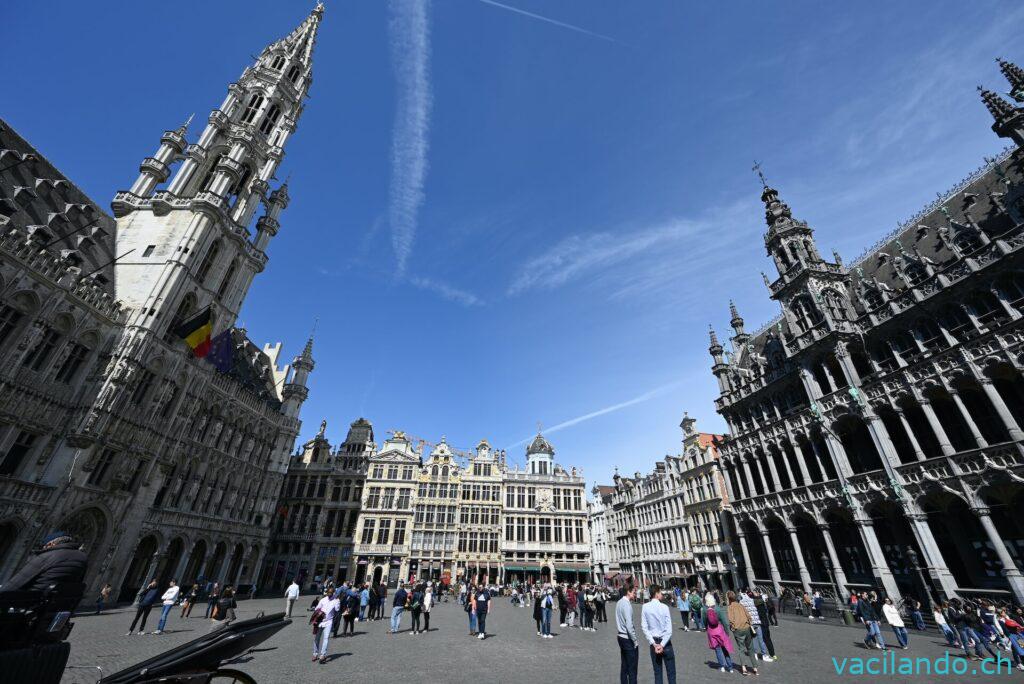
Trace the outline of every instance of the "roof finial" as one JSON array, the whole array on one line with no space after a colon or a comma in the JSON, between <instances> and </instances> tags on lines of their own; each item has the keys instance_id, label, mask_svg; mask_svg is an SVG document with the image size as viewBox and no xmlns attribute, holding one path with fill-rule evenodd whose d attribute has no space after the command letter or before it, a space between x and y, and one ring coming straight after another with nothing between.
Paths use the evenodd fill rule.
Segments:
<instances>
[{"instance_id":1,"label":"roof finial","mask_svg":"<svg viewBox=\"0 0 1024 684\"><path fill-rule=\"evenodd\" d=\"M537 421L537 431L538 435L542 434L542 425L541 421Z\"/></svg>"},{"instance_id":2,"label":"roof finial","mask_svg":"<svg viewBox=\"0 0 1024 684\"><path fill-rule=\"evenodd\" d=\"M995 93L986 89L979 85L977 88L983 102L995 121L997 125L1001 125L1007 120L1014 116L1015 110L1011 104Z\"/></svg>"},{"instance_id":3,"label":"roof finial","mask_svg":"<svg viewBox=\"0 0 1024 684\"><path fill-rule=\"evenodd\" d=\"M765 175L763 173L761 163L755 159L752 169L758 176L762 184L763 188L768 188Z\"/></svg>"}]
</instances>

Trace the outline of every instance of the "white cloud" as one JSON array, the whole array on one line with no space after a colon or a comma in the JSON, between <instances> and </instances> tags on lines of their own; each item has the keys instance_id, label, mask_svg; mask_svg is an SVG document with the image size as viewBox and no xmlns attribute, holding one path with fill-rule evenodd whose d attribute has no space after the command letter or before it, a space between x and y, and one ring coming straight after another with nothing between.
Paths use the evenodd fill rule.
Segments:
<instances>
[{"instance_id":1,"label":"white cloud","mask_svg":"<svg viewBox=\"0 0 1024 684\"><path fill-rule=\"evenodd\" d=\"M657 396L682 384L682 380L680 380L657 387L631 399L598 409L562 422L543 430L544 434L551 434L576 425L610 413L615 412L634 405L645 402ZM533 439L532 435L505 448L510 449L523 444Z\"/></svg>"},{"instance_id":2,"label":"white cloud","mask_svg":"<svg viewBox=\"0 0 1024 684\"><path fill-rule=\"evenodd\" d=\"M424 200L424 183L428 167L429 132L432 97L429 68L430 44L429 0L391 0L389 30L392 61L396 79L397 101L394 124L391 161L392 165L389 198L389 216L392 244L397 259L397 277L402 278L415 240L419 210Z\"/></svg>"},{"instance_id":3,"label":"white cloud","mask_svg":"<svg viewBox=\"0 0 1024 684\"><path fill-rule=\"evenodd\" d=\"M409 279L410 284L420 289L436 293L447 300L452 301L467 307L478 306L483 305L484 302L479 297L472 293L431 279L418 277L414 277Z\"/></svg>"}]
</instances>

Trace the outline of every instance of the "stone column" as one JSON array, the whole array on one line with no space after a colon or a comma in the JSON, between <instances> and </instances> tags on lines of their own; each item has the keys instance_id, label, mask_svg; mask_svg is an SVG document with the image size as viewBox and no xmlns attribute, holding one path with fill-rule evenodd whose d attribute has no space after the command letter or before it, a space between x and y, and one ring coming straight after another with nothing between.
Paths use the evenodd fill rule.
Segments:
<instances>
[{"instance_id":1,"label":"stone column","mask_svg":"<svg viewBox=\"0 0 1024 684\"><path fill-rule=\"evenodd\" d=\"M954 390L950 392L951 397L964 419L978 448L984 448L989 445L983 436L966 406L963 402L958 392Z\"/></svg>"},{"instance_id":2,"label":"stone column","mask_svg":"<svg viewBox=\"0 0 1024 684\"><path fill-rule=\"evenodd\" d=\"M874 576L881 584L887 595L896 603L901 595L892 573L886 561L871 520L867 518L857 518L856 522L859 528L864 545L868 553Z\"/></svg>"},{"instance_id":3,"label":"stone column","mask_svg":"<svg viewBox=\"0 0 1024 684\"><path fill-rule=\"evenodd\" d=\"M768 449L763 449L764 457L771 475L773 486L771 489L766 489L766 491L782 491L782 487L777 468L773 457Z\"/></svg>"},{"instance_id":4,"label":"stone column","mask_svg":"<svg viewBox=\"0 0 1024 684\"><path fill-rule=\"evenodd\" d=\"M832 571L842 598L844 603L848 602L850 594L847 587L848 581L834 545L830 530L830 525L827 523L820 523L819 528L821 532L832 567Z\"/></svg>"},{"instance_id":5,"label":"stone column","mask_svg":"<svg viewBox=\"0 0 1024 684\"><path fill-rule=\"evenodd\" d=\"M906 417L905 412L901 409L896 409L895 412L898 417L915 453L915 457L920 461L926 460L926 456L923 451Z\"/></svg>"},{"instance_id":6,"label":"stone column","mask_svg":"<svg viewBox=\"0 0 1024 684\"><path fill-rule=\"evenodd\" d=\"M922 552L925 570L939 589L947 598L955 596L957 584L946 564L928 523L926 513L904 512L910 523L911 529Z\"/></svg>"},{"instance_id":7,"label":"stone column","mask_svg":"<svg viewBox=\"0 0 1024 684\"><path fill-rule=\"evenodd\" d=\"M754 587L756 584L755 577L746 540L746 535L738 533L737 534L744 560L744 569L748 587ZM737 587L738 585L738 577L737 579Z\"/></svg>"},{"instance_id":8,"label":"stone column","mask_svg":"<svg viewBox=\"0 0 1024 684\"><path fill-rule=\"evenodd\" d=\"M744 475L746 479L744 484L745 484L747 490L748 498L752 497L756 495L756 489L754 486L754 482L749 463L749 458L745 456L741 456L740 458Z\"/></svg>"},{"instance_id":9,"label":"stone column","mask_svg":"<svg viewBox=\"0 0 1024 684\"><path fill-rule=\"evenodd\" d=\"M1003 566L1003 572L1013 593L1016 603L1020 604L1024 603L1024 578L1014 562L1007 549L1000 534L991 520L989 508L972 508L972 510L978 517Z\"/></svg>"},{"instance_id":10,"label":"stone column","mask_svg":"<svg viewBox=\"0 0 1024 684\"><path fill-rule=\"evenodd\" d=\"M763 489L766 494L774 490L768 486L765 476L763 464L761 457L756 457L754 460L759 478L762 485Z\"/></svg>"},{"instance_id":11,"label":"stone column","mask_svg":"<svg viewBox=\"0 0 1024 684\"><path fill-rule=\"evenodd\" d=\"M804 485L811 484L811 474L807 467L807 456L804 452L804 447L800 445L800 440L795 438L791 432L790 437L790 441L793 445L793 452L797 459L797 467L800 471L800 476L804 481ZM828 477L822 469L820 477L827 479Z\"/></svg>"},{"instance_id":12,"label":"stone column","mask_svg":"<svg viewBox=\"0 0 1024 684\"><path fill-rule=\"evenodd\" d=\"M795 526L786 528L790 536L797 562L799 574L804 591L809 594L812 593L811 583L811 579L797 534Z\"/></svg>"},{"instance_id":13,"label":"stone column","mask_svg":"<svg viewBox=\"0 0 1024 684\"><path fill-rule=\"evenodd\" d=\"M1024 440L1024 433L1012 415L998 390L991 379L985 378L980 378L979 382L1003 423L1007 430L1011 440L1018 441Z\"/></svg>"},{"instance_id":14,"label":"stone column","mask_svg":"<svg viewBox=\"0 0 1024 684\"><path fill-rule=\"evenodd\" d=\"M940 448L944 456L953 456L956 452L932 407L930 401L926 399L921 399L919 403L925 416L939 443Z\"/></svg>"},{"instance_id":15,"label":"stone column","mask_svg":"<svg viewBox=\"0 0 1024 684\"><path fill-rule=\"evenodd\" d=\"M165 558L166 554L160 550L153 554L153 555L142 584L140 588L146 587L157 576L159 567L161 563Z\"/></svg>"},{"instance_id":16,"label":"stone column","mask_svg":"<svg viewBox=\"0 0 1024 684\"><path fill-rule=\"evenodd\" d=\"M767 529L762 529L761 532L767 560L769 566L769 570L774 592L776 596L781 595L781 576L778 570L775 560L773 550Z\"/></svg>"},{"instance_id":17,"label":"stone column","mask_svg":"<svg viewBox=\"0 0 1024 684\"><path fill-rule=\"evenodd\" d=\"M779 453L789 480L791 488L795 488L802 485L797 482L790 464L788 455L784 446L777 444L775 446ZM808 480L803 480L801 484L808 484Z\"/></svg>"},{"instance_id":18,"label":"stone column","mask_svg":"<svg viewBox=\"0 0 1024 684\"><path fill-rule=\"evenodd\" d=\"M844 448L841 442L829 432L824 432L824 441L836 468L837 473L847 476L853 475L852 470Z\"/></svg>"},{"instance_id":19,"label":"stone column","mask_svg":"<svg viewBox=\"0 0 1024 684\"><path fill-rule=\"evenodd\" d=\"M872 411L866 411L864 417L868 430L883 461L888 463L890 468L898 467L901 463L893 443L887 429L879 416Z\"/></svg>"},{"instance_id":20,"label":"stone column","mask_svg":"<svg viewBox=\"0 0 1024 684\"><path fill-rule=\"evenodd\" d=\"M812 453L818 469L823 479L822 481L828 481L830 477L827 471L824 467L823 460L820 453L820 450L815 441L808 439L808 444L810 444ZM806 453L803 447L798 444L801 455L804 460L806 460Z\"/></svg>"}]
</instances>

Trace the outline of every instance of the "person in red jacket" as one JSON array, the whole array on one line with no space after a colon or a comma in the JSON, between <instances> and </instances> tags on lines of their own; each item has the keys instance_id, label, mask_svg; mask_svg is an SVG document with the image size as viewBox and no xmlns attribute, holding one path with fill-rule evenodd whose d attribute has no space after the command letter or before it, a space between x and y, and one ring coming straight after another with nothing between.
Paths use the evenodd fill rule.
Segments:
<instances>
[{"instance_id":1,"label":"person in red jacket","mask_svg":"<svg viewBox=\"0 0 1024 684\"><path fill-rule=\"evenodd\" d=\"M574 626L577 607L578 596L575 590L572 586L570 586L566 591L566 598L568 606L568 626L570 627Z\"/></svg>"}]
</instances>

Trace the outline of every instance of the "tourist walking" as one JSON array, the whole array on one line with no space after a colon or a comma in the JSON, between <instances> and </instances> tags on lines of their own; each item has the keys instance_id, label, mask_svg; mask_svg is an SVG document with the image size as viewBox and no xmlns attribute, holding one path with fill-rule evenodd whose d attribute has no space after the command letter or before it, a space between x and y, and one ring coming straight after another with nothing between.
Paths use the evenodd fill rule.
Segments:
<instances>
[{"instance_id":1,"label":"tourist walking","mask_svg":"<svg viewBox=\"0 0 1024 684\"><path fill-rule=\"evenodd\" d=\"M138 634L144 634L146 621L152 608L160 599L160 594L156 580L152 580L140 593L138 602L137 611L126 636L130 636L133 632L138 624L139 629Z\"/></svg>"},{"instance_id":2,"label":"tourist walking","mask_svg":"<svg viewBox=\"0 0 1024 684\"><path fill-rule=\"evenodd\" d=\"M180 618L182 619L190 617L191 611L195 603L199 598L199 584L194 584L187 592L181 604L181 609Z\"/></svg>"},{"instance_id":3,"label":"tourist walking","mask_svg":"<svg viewBox=\"0 0 1024 684\"><path fill-rule=\"evenodd\" d=\"M919 631L925 631L926 627L921 610L923 604L915 598L911 597L908 600L908 604L910 608L911 619L912 619L915 629Z\"/></svg>"},{"instance_id":4,"label":"tourist walking","mask_svg":"<svg viewBox=\"0 0 1024 684\"><path fill-rule=\"evenodd\" d=\"M378 599L377 619L384 619L387 597L387 586L383 580L379 583L377 591Z\"/></svg>"},{"instance_id":5,"label":"tourist walking","mask_svg":"<svg viewBox=\"0 0 1024 684\"><path fill-rule=\"evenodd\" d=\"M234 590L229 584L220 593L220 597L211 615L215 628L223 627L236 619L235 610L237 606Z\"/></svg>"},{"instance_id":6,"label":"tourist walking","mask_svg":"<svg viewBox=\"0 0 1024 684\"><path fill-rule=\"evenodd\" d=\"M355 622L359 614L360 608L360 592L353 588L345 594L342 605L342 611L343 625L342 636L354 636L355 632Z\"/></svg>"},{"instance_id":7,"label":"tourist walking","mask_svg":"<svg viewBox=\"0 0 1024 684\"><path fill-rule=\"evenodd\" d=\"M554 606L554 601L552 589L547 588L544 593L543 597L541 601L542 605L541 618L541 634L542 638L552 638L551 631L551 617Z\"/></svg>"},{"instance_id":8,"label":"tourist walking","mask_svg":"<svg viewBox=\"0 0 1024 684\"><path fill-rule=\"evenodd\" d=\"M104 604L108 602L112 589L111 585L108 583L102 587L97 597L96 604L96 615L99 615L103 609Z\"/></svg>"},{"instance_id":9,"label":"tourist walking","mask_svg":"<svg viewBox=\"0 0 1024 684\"><path fill-rule=\"evenodd\" d=\"M606 610L607 595L604 588L595 589L595 608L596 606L595 616L597 621L603 623L607 623L608 620Z\"/></svg>"},{"instance_id":10,"label":"tourist walking","mask_svg":"<svg viewBox=\"0 0 1024 684\"><path fill-rule=\"evenodd\" d=\"M737 658L743 674L748 674L747 664L749 663L751 672L756 675L758 674L754 656L753 635L751 619L751 615L737 598L736 593L730 590L727 594L728 605L727 613L730 630L736 640L737 648Z\"/></svg>"},{"instance_id":11,"label":"tourist walking","mask_svg":"<svg viewBox=\"0 0 1024 684\"><path fill-rule=\"evenodd\" d=\"M414 635L420 633L420 627L423 597L424 594L422 585L415 587L411 595L410 604L411 618L411 633Z\"/></svg>"},{"instance_id":12,"label":"tourist walking","mask_svg":"<svg viewBox=\"0 0 1024 684\"><path fill-rule=\"evenodd\" d=\"M896 637L897 641L902 649L907 649L909 640L906 628L897 608L893 603L891 599L887 597L884 601L882 608L883 615L887 623L891 626Z\"/></svg>"},{"instance_id":13,"label":"tourist walking","mask_svg":"<svg viewBox=\"0 0 1024 684\"><path fill-rule=\"evenodd\" d=\"M642 606L641 621L642 630L649 643L655 684L664 684L663 668L669 684L675 684L675 663L673 646L671 642L672 631L671 614L668 608L662 601L662 592L660 586L652 584L649 589L652 600Z\"/></svg>"},{"instance_id":14,"label":"tourist walking","mask_svg":"<svg viewBox=\"0 0 1024 684\"><path fill-rule=\"evenodd\" d=\"M424 593L422 613L423 612L424 627L423 632L430 632L430 623L431 611L434 604L434 587L432 582L428 582Z\"/></svg>"},{"instance_id":15,"label":"tourist walking","mask_svg":"<svg viewBox=\"0 0 1024 684\"><path fill-rule=\"evenodd\" d=\"M393 599L391 616L390 621L390 630L389 634L396 634L399 630L401 621L401 617L406 605L408 597L408 593L401 582L399 582Z\"/></svg>"},{"instance_id":16,"label":"tourist walking","mask_svg":"<svg viewBox=\"0 0 1024 684\"><path fill-rule=\"evenodd\" d=\"M468 616L468 627L470 636L476 636L477 630L475 596L473 587L469 587L464 591L460 591L460 599L463 603L464 609Z\"/></svg>"},{"instance_id":17,"label":"tourist walking","mask_svg":"<svg viewBox=\"0 0 1024 684\"><path fill-rule=\"evenodd\" d=\"M620 650L620 684L637 684L638 672L638 636L634 624L632 603L636 597L636 587L631 584L626 584L622 595L616 603L615 615L617 634L617 640Z\"/></svg>"},{"instance_id":18,"label":"tourist walking","mask_svg":"<svg viewBox=\"0 0 1024 684\"><path fill-rule=\"evenodd\" d=\"M219 583L214 582L210 587L207 593L207 609L204 618L209 618L220 597L221 589Z\"/></svg>"},{"instance_id":19,"label":"tourist walking","mask_svg":"<svg viewBox=\"0 0 1024 684\"><path fill-rule=\"evenodd\" d=\"M162 610L157 629L153 634L162 634L166 625L167 618L177 599L181 589L176 584L175 580L171 579L169 583L169 586L162 596Z\"/></svg>"},{"instance_id":20,"label":"tourist walking","mask_svg":"<svg viewBox=\"0 0 1024 684\"><path fill-rule=\"evenodd\" d=\"M486 619L489 613L489 608L491 596L489 591L486 586L482 586L475 594L475 609L477 623L478 635L478 639L483 640L486 638Z\"/></svg>"},{"instance_id":21,"label":"tourist walking","mask_svg":"<svg viewBox=\"0 0 1024 684\"><path fill-rule=\"evenodd\" d=\"M358 620L361 622L366 620L367 616L367 611L370 599L370 595L369 584L364 583L359 592L359 611Z\"/></svg>"},{"instance_id":22,"label":"tourist walking","mask_svg":"<svg viewBox=\"0 0 1024 684\"><path fill-rule=\"evenodd\" d=\"M760 622L760 616L758 612L751 592L739 592L737 595L740 603L747 612L750 617L754 655L755 659L759 658L767 662L769 658L767 647L761 637Z\"/></svg>"},{"instance_id":23,"label":"tourist walking","mask_svg":"<svg viewBox=\"0 0 1024 684\"><path fill-rule=\"evenodd\" d=\"M689 594L690 614L694 622L695 629L702 630L704 627L701 614L703 605L699 592L695 590Z\"/></svg>"},{"instance_id":24,"label":"tourist walking","mask_svg":"<svg viewBox=\"0 0 1024 684\"><path fill-rule=\"evenodd\" d=\"M949 624L946 615L948 611L948 604L943 603L941 606L936 605L933 610L933 619L938 626L946 640L948 645L954 647L959 647L960 643L958 634Z\"/></svg>"},{"instance_id":25,"label":"tourist walking","mask_svg":"<svg viewBox=\"0 0 1024 684\"><path fill-rule=\"evenodd\" d=\"M325 664L333 622L336 618L340 609L340 601L334 597L331 589L327 587L323 596L317 603L309 622L313 625L313 662L318 661Z\"/></svg>"},{"instance_id":26,"label":"tourist walking","mask_svg":"<svg viewBox=\"0 0 1024 684\"><path fill-rule=\"evenodd\" d=\"M293 607L300 594L300 590L299 586L293 579L285 592L286 605L285 610L286 618L292 618Z\"/></svg>"},{"instance_id":27,"label":"tourist walking","mask_svg":"<svg viewBox=\"0 0 1024 684\"><path fill-rule=\"evenodd\" d=\"M756 589L754 602L757 614L760 621L760 625L758 629L758 637L763 646L766 650L767 654L763 659L773 661L777 660L777 657L771 636L770 625L770 599L762 594Z\"/></svg>"},{"instance_id":28,"label":"tourist walking","mask_svg":"<svg viewBox=\"0 0 1024 684\"><path fill-rule=\"evenodd\" d=\"M593 625L593 621L595 610L595 602L596 598L592 587L588 585L584 590L584 599L582 605L583 612L582 615L582 626L584 631L596 631Z\"/></svg>"},{"instance_id":29,"label":"tourist walking","mask_svg":"<svg viewBox=\"0 0 1024 684\"><path fill-rule=\"evenodd\" d=\"M575 626L575 622L577 607L578 595L574 587L570 585L567 589L566 593L568 613L567 616L567 626L571 627Z\"/></svg>"},{"instance_id":30,"label":"tourist walking","mask_svg":"<svg viewBox=\"0 0 1024 684\"><path fill-rule=\"evenodd\" d=\"M533 608L533 617L536 626L537 636L543 637L542 627L543 613L542 606L540 601L535 601Z\"/></svg>"},{"instance_id":31,"label":"tourist walking","mask_svg":"<svg viewBox=\"0 0 1024 684\"><path fill-rule=\"evenodd\" d=\"M982 637L979 631L981 623L976 611L972 606L962 604L959 599L953 599L950 603L950 613L954 618L967 659L972 659L969 649L973 641L975 652L973 659L982 660L983 656L980 650L984 647L991 656L998 657L987 640Z\"/></svg>"},{"instance_id":32,"label":"tourist walking","mask_svg":"<svg viewBox=\"0 0 1024 684\"><path fill-rule=\"evenodd\" d=\"M708 647L714 651L721 672L733 672L734 666L731 656L733 652L733 646L729 635L727 622L720 622L718 612L713 607L707 611L706 622L706 632Z\"/></svg>"},{"instance_id":33,"label":"tourist walking","mask_svg":"<svg viewBox=\"0 0 1024 684\"><path fill-rule=\"evenodd\" d=\"M874 607L866 594L862 593L860 599L857 603L860 618L865 626L868 635L864 638L865 647L870 648L873 643L876 648L884 650L886 646L880 630L879 617Z\"/></svg>"},{"instance_id":34,"label":"tourist walking","mask_svg":"<svg viewBox=\"0 0 1024 684\"><path fill-rule=\"evenodd\" d=\"M689 631L689 614L690 610L689 595L688 589L684 591L677 589L676 600L681 619L682 627L683 631Z\"/></svg>"},{"instance_id":35,"label":"tourist walking","mask_svg":"<svg viewBox=\"0 0 1024 684\"><path fill-rule=\"evenodd\" d=\"M566 627L566 623L568 608L565 585L559 584L557 590L557 595L559 614L560 618L559 623L562 628Z\"/></svg>"}]
</instances>

